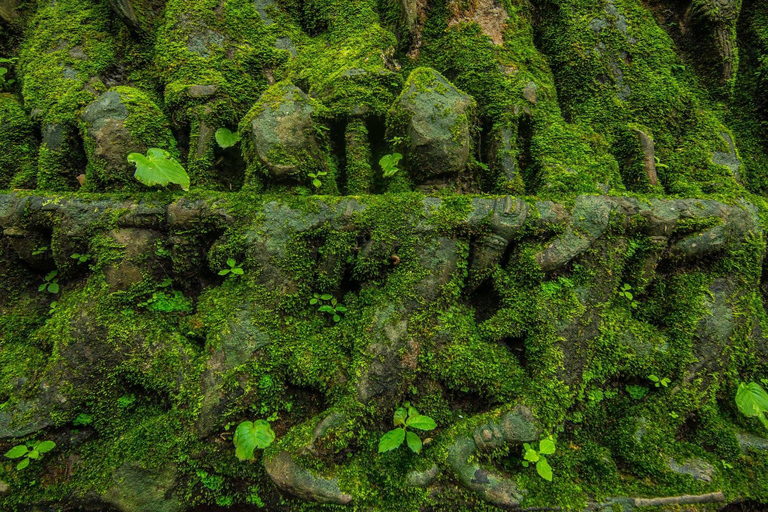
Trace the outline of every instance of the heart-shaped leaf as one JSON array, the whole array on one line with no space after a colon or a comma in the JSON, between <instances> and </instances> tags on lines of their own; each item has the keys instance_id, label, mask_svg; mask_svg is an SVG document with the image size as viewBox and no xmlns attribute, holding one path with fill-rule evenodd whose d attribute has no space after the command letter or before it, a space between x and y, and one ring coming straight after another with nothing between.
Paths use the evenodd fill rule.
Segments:
<instances>
[{"instance_id":1,"label":"heart-shaped leaf","mask_svg":"<svg viewBox=\"0 0 768 512\"><path fill-rule=\"evenodd\" d=\"M550 439L544 439L540 441L539 449L539 453L545 455L555 454L555 443Z\"/></svg>"},{"instance_id":2,"label":"heart-shaped leaf","mask_svg":"<svg viewBox=\"0 0 768 512\"><path fill-rule=\"evenodd\" d=\"M236 450L236 457L240 460L254 460L253 454L255 449L263 449L269 446L275 440L275 434L266 420L258 420L255 422L246 421L239 424L235 432L233 440Z\"/></svg>"},{"instance_id":3,"label":"heart-shaped leaf","mask_svg":"<svg viewBox=\"0 0 768 512\"><path fill-rule=\"evenodd\" d=\"M738 408L745 416L750 417L758 416L763 413L768 412L768 394L757 382L750 382L749 384L743 383L740 384L735 398Z\"/></svg>"},{"instance_id":4,"label":"heart-shaped leaf","mask_svg":"<svg viewBox=\"0 0 768 512\"><path fill-rule=\"evenodd\" d=\"M238 133L234 133L230 130L226 128L219 128L215 134L215 138L217 142L221 148L228 148L233 146L238 143L242 139Z\"/></svg>"},{"instance_id":5,"label":"heart-shaped leaf","mask_svg":"<svg viewBox=\"0 0 768 512\"><path fill-rule=\"evenodd\" d=\"M377 452L382 453L393 450L400 446L405 439L406 431L402 428L397 428L386 433L380 440Z\"/></svg>"},{"instance_id":6,"label":"heart-shaped leaf","mask_svg":"<svg viewBox=\"0 0 768 512\"><path fill-rule=\"evenodd\" d=\"M149 148L146 156L139 153L132 153L127 156L128 161L136 165L136 170L134 176L138 181L148 186L166 186L171 183L180 185L184 191L188 191L190 186L190 179L187 173L181 165L167 151L157 148Z\"/></svg>"}]
</instances>

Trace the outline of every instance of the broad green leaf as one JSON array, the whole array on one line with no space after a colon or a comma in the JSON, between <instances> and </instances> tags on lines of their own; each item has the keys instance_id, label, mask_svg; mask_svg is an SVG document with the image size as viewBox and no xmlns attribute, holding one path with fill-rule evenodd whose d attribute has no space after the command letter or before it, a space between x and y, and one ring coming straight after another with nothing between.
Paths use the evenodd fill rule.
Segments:
<instances>
[{"instance_id":1,"label":"broad green leaf","mask_svg":"<svg viewBox=\"0 0 768 512\"><path fill-rule=\"evenodd\" d=\"M328 294L324 294L319 297L323 300L330 300L332 299L332 295Z\"/></svg>"},{"instance_id":2,"label":"broad green leaf","mask_svg":"<svg viewBox=\"0 0 768 512\"><path fill-rule=\"evenodd\" d=\"M406 404L406 407L408 411L408 416L415 416L419 415L419 414L416 408L411 406L410 404Z\"/></svg>"},{"instance_id":3,"label":"broad green leaf","mask_svg":"<svg viewBox=\"0 0 768 512\"><path fill-rule=\"evenodd\" d=\"M334 313L333 320L335 322L339 322L341 318L339 315L335 314Z\"/></svg>"},{"instance_id":4,"label":"broad green leaf","mask_svg":"<svg viewBox=\"0 0 768 512\"><path fill-rule=\"evenodd\" d=\"M261 420L254 422L245 421L239 424L235 432L233 440L236 448L236 457L241 461L254 459L253 453L256 448L263 449L270 445L275 440L275 434L268 422Z\"/></svg>"},{"instance_id":5,"label":"broad green leaf","mask_svg":"<svg viewBox=\"0 0 768 512\"><path fill-rule=\"evenodd\" d=\"M127 156L128 161L136 165L136 170L134 176L138 181L148 186L166 186L172 183L180 185L184 191L188 191L190 186L190 179L187 173L184 169L167 151L157 148L149 148L146 156L139 153L132 153Z\"/></svg>"},{"instance_id":6,"label":"broad green leaf","mask_svg":"<svg viewBox=\"0 0 768 512\"><path fill-rule=\"evenodd\" d=\"M29 450L25 445L17 445L9 450L9 451L5 453L5 457L13 459L21 457L25 455Z\"/></svg>"},{"instance_id":7,"label":"broad green leaf","mask_svg":"<svg viewBox=\"0 0 768 512\"><path fill-rule=\"evenodd\" d=\"M524 459L531 462L537 462L540 458L538 453L534 449L530 448L526 449L524 455Z\"/></svg>"},{"instance_id":8,"label":"broad green leaf","mask_svg":"<svg viewBox=\"0 0 768 512\"><path fill-rule=\"evenodd\" d=\"M60 287L58 283L54 282L48 285L48 291L53 294L55 294L59 293L60 289Z\"/></svg>"},{"instance_id":9,"label":"broad green leaf","mask_svg":"<svg viewBox=\"0 0 768 512\"><path fill-rule=\"evenodd\" d=\"M224 269L220 271L219 271L218 275L223 276L228 274L232 271L229 269Z\"/></svg>"},{"instance_id":10,"label":"broad green leaf","mask_svg":"<svg viewBox=\"0 0 768 512\"><path fill-rule=\"evenodd\" d=\"M382 437L379 443L378 452L382 453L393 450L400 446L405 439L406 431L402 428L398 428L390 431L385 434Z\"/></svg>"},{"instance_id":11,"label":"broad green leaf","mask_svg":"<svg viewBox=\"0 0 768 512\"><path fill-rule=\"evenodd\" d=\"M380 159L379 163L383 171L384 177L390 177L399 171L398 164L402 158L402 154L398 153L391 154L385 155Z\"/></svg>"},{"instance_id":12,"label":"broad green leaf","mask_svg":"<svg viewBox=\"0 0 768 512\"><path fill-rule=\"evenodd\" d=\"M48 285L47 284L46 282L38 287L38 291L44 291Z\"/></svg>"},{"instance_id":13,"label":"broad green leaf","mask_svg":"<svg viewBox=\"0 0 768 512\"><path fill-rule=\"evenodd\" d=\"M36 450L31 450L28 454L27 456L31 459L40 459L40 453Z\"/></svg>"},{"instance_id":14,"label":"broad green leaf","mask_svg":"<svg viewBox=\"0 0 768 512\"><path fill-rule=\"evenodd\" d=\"M46 275L44 279L49 282L53 280L58 274L58 272L57 270L53 270Z\"/></svg>"},{"instance_id":15,"label":"broad green leaf","mask_svg":"<svg viewBox=\"0 0 768 512\"><path fill-rule=\"evenodd\" d=\"M418 414L417 415L409 417L406 422L407 426L427 431L435 429L437 425L433 419L427 416Z\"/></svg>"},{"instance_id":16,"label":"broad green leaf","mask_svg":"<svg viewBox=\"0 0 768 512\"><path fill-rule=\"evenodd\" d=\"M544 439L540 441L539 449L539 453L545 455L549 455L555 453L555 443L550 439Z\"/></svg>"},{"instance_id":17,"label":"broad green leaf","mask_svg":"<svg viewBox=\"0 0 768 512\"><path fill-rule=\"evenodd\" d=\"M233 146L238 143L242 139L238 133L234 133L230 130L226 128L220 128L216 131L215 136L216 140L220 147L224 148L228 148Z\"/></svg>"},{"instance_id":18,"label":"broad green leaf","mask_svg":"<svg viewBox=\"0 0 768 512\"><path fill-rule=\"evenodd\" d=\"M331 313L335 313L334 312L333 308L329 305L323 305L318 308L318 311Z\"/></svg>"},{"instance_id":19,"label":"broad green leaf","mask_svg":"<svg viewBox=\"0 0 768 512\"><path fill-rule=\"evenodd\" d=\"M234 268L236 265L236 260L232 258L228 258L226 262L227 264L230 268Z\"/></svg>"},{"instance_id":20,"label":"broad green leaf","mask_svg":"<svg viewBox=\"0 0 768 512\"><path fill-rule=\"evenodd\" d=\"M309 304L312 305L314 305L318 303L318 299L313 298L312 300L311 298Z\"/></svg>"},{"instance_id":21,"label":"broad green leaf","mask_svg":"<svg viewBox=\"0 0 768 512\"><path fill-rule=\"evenodd\" d=\"M232 273L236 275L244 275L244 271L243 269L239 267L236 267L232 269Z\"/></svg>"},{"instance_id":22,"label":"broad green leaf","mask_svg":"<svg viewBox=\"0 0 768 512\"><path fill-rule=\"evenodd\" d=\"M393 422L395 426L404 425L407 415L406 408L400 407L394 412Z\"/></svg>"},{"instance_id":23,"label":"broad green leaf","mask_svg":"<svg viewBox=\"0 0 768 512\"><path fill-rule=\"evenodd\" d=\"M550 482L552 481L553 475L552 469L547 460L542 457L536 464L536 468L539 475L544 479Z\"/></svg>"},{"instance_id":24,"label":"broad green leaf","mask_svg":"<svg viewBox=\"0 0 768 512\"><path fill-rule=\"evenodd\" d=\"M341 305L340 305L336 307L336 311L339 312L346 312L347 310L347 308Z\"/></svg>"},{"instance_id":25,"label":"broad green leaf","mask_svg":"<svg viewBox=\"0 0 768 512\"><path fill-rule=\"evenodd\" d=\"M659 378L655 375L654 376L653 374L648 376L649 379L654 382L659 382Z\"/></svg>"},{"instance_id":26,"label":"broad green leaf","mask_svg":"<svg viewBox=\"0 0 768 512\"><path fill-rule=\"evenodd\" d=\"M419 454L422 449L422 442L420 438L414 432L408 431L406 437L408 447L415 453Z\"/></svg>"},{"instance_id":27,"label":"broad green leaf","mask_svg":"<svg viewBox=\"0 0 768 512\"><path fill-rule=\"evenodd\" d=\"M42 441L36 448L39 453L45 453L51 451L57 445L52 441Z\"/></svg>"},{"instance_id":28,"label":"broad green leaf","mask_svg":"<svg viewBox=\"0 0 768 512\"><path fill-rule=\"evenodd\" d=\"M19 462L17 466L17 470L21 470L25 468L29 465L30 461L30 459L29 458L25 458L20 462Z\"/></svg>"},{"instance_id":29,"label":"broad green leaf","mask_svg":"<svg viewBox=\"0 0 768 512\"><path fill-rule=\"evenodd\" d=\"M768 394L757 382L751 382L748 384L742 382L739 386L735 399L739 410L747 417L751 417L758 416L762 413L768 412Z\"/></svg>"},{"instance_id":30,"label":"broad green leaf","mask_svg":"<svg viewBox=\"0 0 768 512\"><path fill-rule=\"evenodd\" d=\"M315 178L312 182L315 187L319 189L322 185L322 183L319 179Z\"/></svg>"}]
</instances>

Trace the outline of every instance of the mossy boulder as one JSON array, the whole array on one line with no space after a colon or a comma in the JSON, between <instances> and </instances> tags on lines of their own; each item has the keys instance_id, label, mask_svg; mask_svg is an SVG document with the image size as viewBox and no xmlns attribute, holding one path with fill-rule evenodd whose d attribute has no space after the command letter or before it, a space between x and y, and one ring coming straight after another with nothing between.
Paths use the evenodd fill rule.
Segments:
<instances>
[{"instance_id":1,"label":"mossy boulder","mask_svg":"<svg viewBox=\"0 0 768 512\"><path fill-rule=\"evenodd\" d=\"M458 89L436 70L429 68L418 68L409 75L402 93L395 101L387 116L387 138L402 137L408 171L411 177L417 183L423 183L440 178L454 177L466 169L472 146L470 131L475 102L471 97Z\"/></svg>"},{"instance_id":2,"label":"mossy boulder","mask_svg":"<svg viewBox=\"0 0 768 512\"><path fill-rule=\"evenodd\" d=\"M157 147L175 152L176 143L165 115L144 93L134 88L121 86L110 89L101 95L84 109L81 115L81 130L88 159L88 165L86 169L86 189L93 190L139 189L140 185L134 178L135 165L127 161L128 154L135 152L144 154L149 147Z\"/></svg>"},{"instance_id":3,"label":"mossy boulder","mask_svg":"<svg viewBox=\"0 0 768 512\"><path fill-rule=\"evenodd\" d=\"M268 181L282 183L307 183L309 173L328 172L327 153L321 141L321 127L315 118L320 108L318 104L297 87L289 82L284 82L272 86L265 92L240 124L240 133L243 138L243 156L252 169L260 168Z\"/></svg>"}]
</instances>

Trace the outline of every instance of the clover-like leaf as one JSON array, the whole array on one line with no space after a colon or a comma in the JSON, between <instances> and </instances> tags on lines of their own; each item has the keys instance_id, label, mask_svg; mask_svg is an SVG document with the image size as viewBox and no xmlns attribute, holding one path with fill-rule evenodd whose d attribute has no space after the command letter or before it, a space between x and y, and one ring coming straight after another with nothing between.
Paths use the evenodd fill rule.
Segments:
<instances>
[{"instance_id":1,"label":"clover-like leaf","mask_svg":"<svg viewBox=\"0 0 768 512\"><path fill-rule=\"evenodd\" d=\"M164 187L171 183L180 185L184 191L188 191L190 186L190 179L187 173L181 165L167 151L157 148L149 148L146 156L139 153L132 153L127 156L128 161L136 165L136 170L133 176L141 183L148 186L160 186Z\"/></svg>"},{"instance_id":2,"label":"clover-like leaf","mask_svg":"<svg viewBox=\"0 0 768 512\"><path fill-rule=\"evenodd\" d=\"M406 434L406 439L408 447L415 453L418 454L422 451L422 442L420 438L414 432L408 431Z\"/></svg>"},{"instance_id":3,"label":"clover-like leaf","mask_svg":"<svg viewBox=\"0 0 768 512\"><path fill-rule=\"evenodd\" d=\"M435 429L437 425L433 419L429 417L424 415L418 414L411 416L407 419L406 424L407 426L415 428L422 430L429 431Z\"/></svg>"},{"instance_id":4,"label":"clover-like leaf","mask_svg":"<svg viewBox=\"0 0 768 512\"><path fill-rule=\"evenodd\" d=\"M234 434L233 441L236 448L236 457L241 461L254 459L254 449L263 449L270 445L275 439L275 434L268 422L264 420L257 420L256 422L244 421L239 424Z\"/></svg>"},{"instance_id":5,"label":"clover-like leaf","mask_svg":"<svg viewBox=\"0 0 768 512\"><path fill-rule=\"evenodd\" d=\"M400 446L406 438L406 431L402 428L397 428L386 433L380 440L377 452L382 453L393 450Z\"/></svg>"},{"instance_id":6,"label":"clover-like leaf","mask_svg":"<svg viewBox=\"0 0 768 512\"><path fill-rule=\"evenodd\" d=\"M227 128L219 128L215 134L215 138L220 147L225 149L234 146L242 139L238 133L234 133Z\"/></svg>"}]
</instances>

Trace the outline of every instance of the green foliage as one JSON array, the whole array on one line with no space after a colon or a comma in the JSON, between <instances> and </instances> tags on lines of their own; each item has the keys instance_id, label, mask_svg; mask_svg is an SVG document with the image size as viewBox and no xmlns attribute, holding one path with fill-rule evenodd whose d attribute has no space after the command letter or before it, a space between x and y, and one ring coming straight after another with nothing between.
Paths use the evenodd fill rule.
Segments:
<instances>
[{"instance_id":1,"label":"green foliage","mask_svg":"<svg viewBox=\"0 0 768 512\"><path fill-rule=\"evenodd\" d=\"M4 90L8 88L15 83L14 79L10 78L10 66L14 64L17 58L4 58L0 57L0 91Z\"/></svg>"},{"instance_id":2,"label":"green foliage","mask_svg":"<svg viewBox=\"0 0 768 512\"><path fill-rule=\"evenodd\" d=\"M235 259L231 258L227 258L227 264L229 268L223 269L219 271L218 275L223 276L230 274L234 275L232 276L244 275L244 270L242 269L242 265L238 265Z\"/></svg>"},{"instance_id":3,"label":"green foliage","mask_svg":"<svg viewBox=\"0 0 768 512\"><path fill-rule=\"evenodd\" d=\"M534 463L538 474L545 480L551 482L553 478L553 471L546 458L545 455L550 455L555 453L555 441L550 437L540 441L538 450L534 449L530 444L524 443L523 457L524 459L522 463L524 467L528 467L530 463Z\"/></svg>"},{"instance_id":4,"label":"green foliage","mask_svg":"<svg viewBox=\"0 0 768 512\"><path fill-rule=\"evenodd\" d=\"M31 460L38 460L42 458L42 454L46 453L52 450L57 445L52 441L45 441L39 442L34 441L24 444L15 446L5 453L5 457L12 459L24 458L17 464L16 469L21 470L27 467Z\"/></svg>"},{"instance_id":5,"label":"green foliage","mask_svg":"<svg viewBox=\"0 0 768 512\"><path fill-rule=\"evenodd\" d=\"M398 408L394 414L393 423L396 428L384 434L380 440L377 452L382 453L396 449L405 441L409 448L415 453L419 454L422 449L422 442L418 435L408 429L409 427L425 431L430 431L436 428L436 424L434 420L428 416L419 414L416 409L406 402L403 406Z\"/></svg>"},{"instance_id":6,"label":"green foliage","mask_svg":"<svg viewBox=\"0 0 768 512\"><path fill-rule=\"evenodd\" d=\"M59 293L60 289L58 282L58 270L53 270L47 274L44 278L45 282L38 287L38 291L46 291L46 290L50 293L55 294Z\"/></svg>"},{"instance_id":7,"label":"green foliage","mask_svg":"<svg viewBox=\"0 0 768 512\"><path fill-rule=\"evenodd\" d=\"M346 313L347 308L341 304L338 303L337 299L333 298L331 294L314 294L314 297L309 302L310 305L319 305L318 311L331 315L334 322L338 322L342 319L340 314Z\"/></svg>"},{"instance_id":8,"label":"green foliage","mask_svg":"<svg viewBox=\"0 0 768 512\"><path fill-rule=\"evenodd\" d=\"M86 413L79 413L76 418L72 421L73 426L86 426L90 425L93 421L92 416Z\"/></svg>"},{"instance_id":9,"label":"green foliage","mask_svg":"<svg viewBox=\"0 0 768 512\"><path fill-rule=\"evenodd\" d=\"M655 383L655 387L668 387L669 382L670 384L670 379L665 377L660 379L660 378L653 374L648 376L649 380L650 380Z\"/></svg>"},{"instance_id":10,"label":"green foliage","mask_svg":"<svg viewBox=\"0 0 768 512\"><path fill-rule=\"evenodd\" d=\"M402 154L396 152L394 153L385 155L380 159L379 163L383 171L383 176L386 178L391 177L396 174L399 170L398 163L403 158Z\"/></svg>"},{"instance_id":11,"label":"green foliage","mask_svg":"<svg viewBox=\"0 0 768 512\"><path fill-rule=\"evenodd\" d=\"M227 128L219 128L215 134L215 138L220 147L225 149L233 146L240 142L241 137L238 133L234 133Z\"/></svg>"},{"instance_id":12,"label":"green foliage","mask_svg":"<svg viewBox=\"0 0 768 512\"><path fill-rule=\"evenodd\" d=\"M42 246L37 248L32 252L33 257L34 256L43 254L48 251L49 247L47 246Z\"/></svg>"},{"instance_id":13,"label":"green foliage","mask_svg":"<svg viewBox=\"0 0 768 512\"><path fill-rule=\"evenodd\" d=\"M179 312L191 312L193 308L190 300L185 297L181 291L174 290L172 295L161 291L153 293L151 298L136 305L140 307L145 307L150 310L166 313Z\"/></svg>"},{"instance_id":14,"label":"green foliage","mask_svg":"<svg viewBox=\"0 0 768 512\"><path fill-rule=\"evenodd\" d=\"M136 400L134 393L129 395L124 395L118 398L117 403L118 407L122 409L128 409L132 408Z\"/></svg>"},{"instance_id":15,"label":"green foliage","mask_svg":"<svg viewBox=\"0 0 768 512\"><path fill-rule=\"evenodd\" d=\"M276 436L268 421L264 420L258 420L254 422L246 421L240 423L236 429L233 440L236 450L235 455L240 461L249 460L254 460L254 450L267 448L274 440Z\"/></svg>"},{"instance_id":16,"label":"green foliage","mask_svg":"<svg viewBox=\"0 0 768 512\"><path fill-rule=\"evenodd\" d=\"M628 301L631 308L636 310L638 307L638 303L634 299L634 297L630 290L633 288L626 282L622 287L619 292L619 296L622 297Z\"/></svg>"},{"instance_id":17,"label":"green foliage","mask_svg":"<svg viewBox=\"0 0 768 512\"><path fill-rule=\"evenodd\" d=\"M88 254L83 254L75 253L70 256L71 258L72 259L77 260L78 265L81 264L85 263L91 259L91 256Z\"/></svg>"},{"instance_id":18,"label":"green foliage","mask_svg":"<svg viewBox=\"0 0 768 512\"><path fill-rule=\"evenodd\" d=\"M318 189L322 186L322 182L319 178L323 176L327 175L327 172L320 171L316 173L308 173L308 177L312 178L312 183L315 188Z\"/></svg>"},{"instance_id":19,"label":"green foliage","mask_svg":"<svg viewBox=\"0 0 768 512\"><path fill-rule=\"evenodd\" d=\"M146 156L139 153L131 153L127 156L128 161L136 165L136 170L134 176L141 183L148 186L160 186L164 187L170 184L177 184L181 186L183 190L188 191L190 186L190 179L187 173L181 165L173 158L169 152L158 148L149 148Z\"/></svg>"},{"instance_id":20,"label":"green foliage","mask_svg":"<svg viewBox=\"0 0 768 512\"><path fill-rule=\"evenodd\" d=\"M743 382L739 384L735 398L736 403L740 412L748 417L757 417L766 428L768 428L768 419L764 416L768 410L768 395L761 385L755 382L745 383Z\"/></svg>"},{"instance_id":21,"label":"green foliage","mask_svg":"<svg viewBox=\"0 0 768 512\"><path fill-rule=\"evenodd\" d=\"M634 385L627 385L625 388L627 392L633 399L638 400L642 399L648 392L648 388L642 386Z\"/></svg>"}]
</instances>

